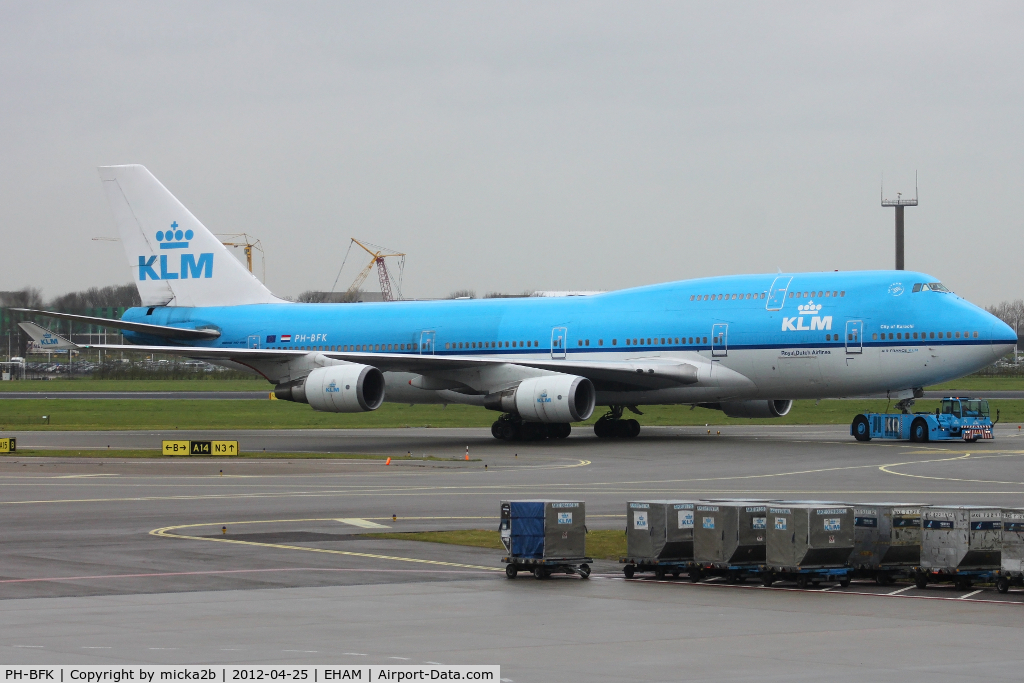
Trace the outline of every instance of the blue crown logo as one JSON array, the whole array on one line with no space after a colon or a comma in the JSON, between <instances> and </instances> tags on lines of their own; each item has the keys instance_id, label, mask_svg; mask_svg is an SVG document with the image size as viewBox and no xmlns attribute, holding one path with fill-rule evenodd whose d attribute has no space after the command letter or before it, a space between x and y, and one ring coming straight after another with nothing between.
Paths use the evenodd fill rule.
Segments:
<instances>
[{"instance_id":1,"label":"blue crown logo","mask_svg":"<svg viewBox=\"0 0 1024 683\"><path fill-rule=\"evenodd\" d=\"M160 243L160 249L182 249L190 247L188 240L193 239L194 233L192 230L180 231L177 221L171 223L170 230L156 232L156 240Z\"/></svg>"}]
</instances>

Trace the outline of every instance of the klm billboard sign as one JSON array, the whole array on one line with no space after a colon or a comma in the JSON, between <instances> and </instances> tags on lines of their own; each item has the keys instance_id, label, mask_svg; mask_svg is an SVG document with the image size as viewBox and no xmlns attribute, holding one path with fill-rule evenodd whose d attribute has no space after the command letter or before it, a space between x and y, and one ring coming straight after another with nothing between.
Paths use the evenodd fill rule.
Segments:
<instances>
[{"instance_id":1,"label":"klm billboard sign","mask_svg":"<svg viewBox=\"0 0 1024 683\"><path fill-rule=\"evenodd\" d=\"M157 266L157 256L138 256L139 280L166 280L196 278L213 278L213 253L202 253L198 255L187 253L180 253L180 259L177 264L169 262L170 256L165 254L159 255L159 266ZM187 249L194 234L192 230L181 231L176 222L172 222L169 230L156 232L156 239L161 250Z\"/></svg>"}]
</instances>

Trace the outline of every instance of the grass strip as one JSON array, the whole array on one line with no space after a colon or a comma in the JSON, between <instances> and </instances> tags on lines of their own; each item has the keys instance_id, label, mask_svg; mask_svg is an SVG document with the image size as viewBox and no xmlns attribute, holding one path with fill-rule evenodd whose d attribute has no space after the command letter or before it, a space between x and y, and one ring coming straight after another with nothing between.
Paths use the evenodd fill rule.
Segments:
<instances>
[{"instance_id":1,"label":"grass strip","mask_svg":"<svg viewBox=\"0 0 1024 683\"><path fill-rule=\"evenodd\" d=\"M499 414L478 407L459 405L425 405L385 404L376 411L351 414L320 413L306 405L282 401L220 401L137 399L92 401L67 399L34 399L0 400L0 430L62 431L75 430L152 430L315 429L396 428L423 427L446 428L489 427ZM721 411L685 406L643 406L639 422L646 426L705 426L767 424L772 425L849 424L858 413L893 411L895 402L878 400L805 400L796 402L788 416L774 419L727 418ZM993 415L998 408L1003 422L1024 422L1024 400L992 400ZM913 409L932 413L940 402L935 400L919 400ZM575 430L584 430L605 412L600 407L586 424L574 424Z\"/></svg>"},{"instance_id":2,"label":"grass strip","mask_svg":"<svg viewBox=\"0 0 1024 683\"><path fill-rule=\"evenodd\" d=\"M391 532L359 534L363 537L385 539L415 541L485 548L504 552L498 530L471 529L466 530L418 532ZM626 536L622 530L592 530L587 535L586 540L587 556L597 559L617 560L626 553Z\"/></svg>"}]
</instances>

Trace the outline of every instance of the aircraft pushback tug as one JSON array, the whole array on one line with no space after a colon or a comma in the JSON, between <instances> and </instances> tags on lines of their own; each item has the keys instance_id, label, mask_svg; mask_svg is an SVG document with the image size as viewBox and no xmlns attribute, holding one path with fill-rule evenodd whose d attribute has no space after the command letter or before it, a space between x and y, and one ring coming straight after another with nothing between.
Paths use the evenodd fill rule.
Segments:
<instances>
[{"instance_id":1,"label":"aircraft pushback tug","mask_svg":"<svg viewBox=\"0 0 1024 683\"><path fill-rule=\"evenodd\" d=\"M906 271L777 273L691 279L580 297L465 300L347 304L298 304L275 297L142 165L101 167L99 171L142 303L117 321L37 311L25 312L119 329L140 351L170 353L252 371L272 382L277 398L307 403L314 409L342 413L375 410L383 403L461 403L501 412L492 430L499 439L566 437L573 423L589 419L597 406L608 407L593 429L598 436L637 436L640 424L623 416L645 405L685 404L716 408L733 417L778 417L787 414L794 399L840 397L886 392L908 404L924 386L962 376L986 366L1015 347L1016 333L997 318L952 293L932 276ZM93 344L83 348L122 348Z\"/></svg>"}]
</instances>

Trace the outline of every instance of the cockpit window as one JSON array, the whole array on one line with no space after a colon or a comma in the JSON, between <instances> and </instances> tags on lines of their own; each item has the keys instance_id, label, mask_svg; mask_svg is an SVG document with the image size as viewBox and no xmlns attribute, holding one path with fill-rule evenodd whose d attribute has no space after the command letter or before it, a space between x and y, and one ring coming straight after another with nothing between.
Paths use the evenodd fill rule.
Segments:
<instances>
[{"instance_id":1,"label":"cockpit window","mask_svg":"<svg viewBox=\"0 0 1024 683\"><path fill-rule=\"evenodd\" d=\"M931 283L925 283L921 285L921 291L932 291L937 292L950 293L950 290L941 283L937 282ZM915 292L917 290L915 284Z\"/></svg>"}]
</instances>

